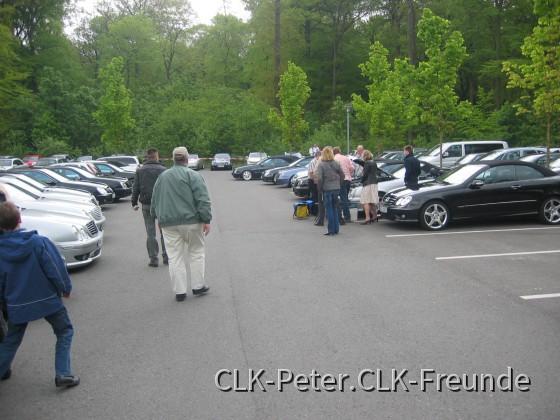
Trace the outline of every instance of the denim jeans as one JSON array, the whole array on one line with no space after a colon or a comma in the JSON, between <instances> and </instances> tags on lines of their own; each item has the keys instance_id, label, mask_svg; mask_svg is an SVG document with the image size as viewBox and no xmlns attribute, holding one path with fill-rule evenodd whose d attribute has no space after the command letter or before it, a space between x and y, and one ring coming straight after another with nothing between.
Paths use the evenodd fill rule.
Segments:
<instances>
[{"instance_id":1,"label":"denim jeans","mask_svg":"<svg viewBox=\"0 0 560 420\"><path fill-rule=\"evenodd\" d=\"M57 376L62 375L71 375L70 351L74 330L68 316L67 309L64 307L56 312L43 318L51 325L57 338L55 352L55 373ZM23 339L28 323L13 324L8 320L8 334L5 339L0 345L0 378L9 369L17 351Z\"/></svg>"},{"instance_id":2,"label":"denim jeans","mask_svg":"<svg viewBox=\"0 0 560 420\"><path fill-rule=\"evenodd\" d=\"M142 204L142 212L145 224L146 231L147 235L146 245L148 254L151 262L158 262L159 248L156 235L156 221L155 217L150 214L150 204ZM162 255L164 260L166 260L167 256L163 234L162 234L160 230L161 241Z\"/></svg>"},{"instance_id":3,"label":"denim jeans","mask_svg":"<svg viewBox=\"0 0 560 420\"><path fill-rule=\"evenodd\" d=\"M349 203L348 197L350 189L350 182L349 180L345 180L341 182L340 197L341 205L342 209L342 213L345 220L350 220L350 216Z\"/></svg>"},{"instance_id":4,"label":"denim jeans","mask_svg":"<svg viewBox=\"0 0 560 420\"><path fill-rule=\"evenodd\" d=\"M336 189L334 190L328 190L323 192L323 198L325 209L326 214L328 222L328 233L335 234L339 233L339 221L337 207L338 198L340 193L340 189Z\"/></svg>"}]
</instances>

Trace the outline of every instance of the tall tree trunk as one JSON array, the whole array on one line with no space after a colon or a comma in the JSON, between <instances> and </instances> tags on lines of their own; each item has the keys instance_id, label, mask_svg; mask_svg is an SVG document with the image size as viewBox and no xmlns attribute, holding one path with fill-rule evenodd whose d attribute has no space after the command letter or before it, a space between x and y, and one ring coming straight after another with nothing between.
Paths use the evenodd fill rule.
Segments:
<instances>
[{"instance_id":1,"label":"tall tree trunk","mask_svg":"<svg viewBox=\"0 0 560 420\"><path fill-rule=\"evenodd\" d=\"M417 64L416 37L415 24L416 22L414 6L414 0L407 0L407 43L409 62L411 65L416 66Z\"/></svg>"},{"instance_id":2,"label":"tall tree trunk","mask_svg":"<svg viewBox=\"0 0 560 420\"><path fill-rule=\"evenodd\" d=\"M332 64L332 99L333 103L336 99L337 87L337 58L338 54L337 54L339 47L339 40L337 36L335 34L335 38L333 43Z\"/></svg>"},{"instance_id":3,"label":"tall tree trunk","mask_svg":"<svg viewBox=\"0 0 560 420\"><path fill-rule=\"evenodd\" d=\"M281 39L281 0L275 0L275 29L274 52L274 78L275 100L277 108L280 105L278 97L277 99L279 80L280 82L280 71L281 59L280 55Z\"/></svg>"},{"instance_id":4,"label":"tall tree trunk","mask_svg":"<svg viewBox=\"0 0 560 420\"><path fill-rule=\"evenodd\" d=\"M417 66L416 36L416 20L414 6L414 0L407 0L407 46L409 62L410 65ZM414 137L414 133L412 130L408 130L407 136L408 138L408 143L412 144Z\"/></svg>"}]
</instances>

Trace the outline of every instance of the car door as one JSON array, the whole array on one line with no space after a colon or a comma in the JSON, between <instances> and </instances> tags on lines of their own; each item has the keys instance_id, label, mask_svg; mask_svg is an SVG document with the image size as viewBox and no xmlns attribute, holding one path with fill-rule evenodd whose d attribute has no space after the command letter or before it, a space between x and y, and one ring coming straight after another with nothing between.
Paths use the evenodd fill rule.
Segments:
<instances>
[{"instance_id":1,"label":"car door","mask_svg":"<svg viewBox=\"0 0 560 420\"><path fill-rule=\"evenodd\" d=\"M469 186L469 192L461 203L462 209L458 210L467 217L473 217L494 216L526 213L531 206L529 202L534 201L523 187L524 181L517 180L516 165L502 165L489 168L477 175L473 181L482 181L484 184L477 186L473 185Z\"/></svg>"}]
</instances>

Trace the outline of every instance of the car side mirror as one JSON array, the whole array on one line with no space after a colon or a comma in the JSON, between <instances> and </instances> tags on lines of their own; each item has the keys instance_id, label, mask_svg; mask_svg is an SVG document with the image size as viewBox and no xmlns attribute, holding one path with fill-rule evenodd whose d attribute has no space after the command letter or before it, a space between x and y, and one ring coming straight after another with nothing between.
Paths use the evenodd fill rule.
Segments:
<instances>
[{"instance_id":1,"label":"car side mirror","mask_svg":"<svg viewBox=\"0 0 560 420\"><path fill-rule=\"evenodd\" d=\"M431 168L430 171L430 175L435 178L439 176L439 170L436 168Z\"/></svg>"},{"instance_id":2,"label":"car side mirror","mask_svg":"<svg viewBox=\"0 0 560 420\"><path fill-rule=\"evenodd\" d=\"M449 157L449 153L448 152L445 152L441 155L445 158L446 157Z\"/></svg>"},{"instance_id":3,"label":"car side mirror","mask_svg":"<svg viewBox=\"0 0 560 420\"><path fill-rule=\"evenodd\" d=\"M479 189L484 186L484 182L481 180L475 180L470 184L470 188L473 189Z\"/></svg>"}]
</instances>

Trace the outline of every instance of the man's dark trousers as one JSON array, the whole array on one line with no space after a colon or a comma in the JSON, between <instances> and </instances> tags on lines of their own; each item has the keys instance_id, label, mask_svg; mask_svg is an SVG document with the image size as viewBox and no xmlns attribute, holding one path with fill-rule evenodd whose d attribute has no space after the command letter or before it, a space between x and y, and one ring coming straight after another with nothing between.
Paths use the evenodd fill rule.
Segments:
<instances>
[{"instance_id":1,"label":"man's dark trousers","mask_svg":"<svg viewBox=\"0 0 560 420\"><path fill-rule=\"evenodd\" d=\"M158 263L159 249L156 233L156 219L150 213L150 209L151 205L142 203L142 212L145 224L146 231L147 235L146 245L151 264L152 263ZM162 255L164 263L166 263L168 259L165 247L164 239L160 229L161 246L162 250Z\"/></svg>"}]
</instances>

